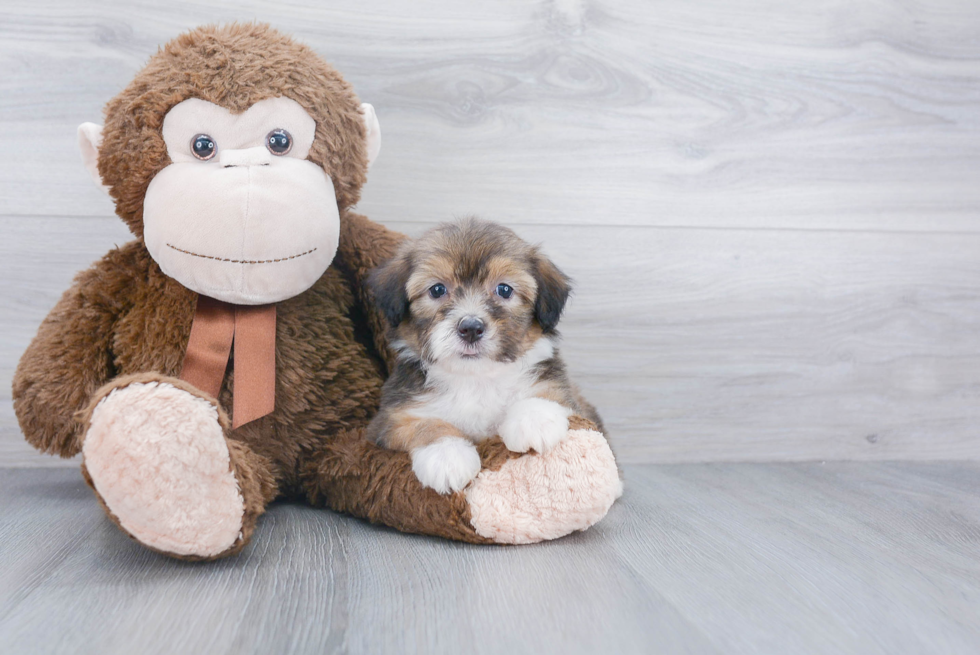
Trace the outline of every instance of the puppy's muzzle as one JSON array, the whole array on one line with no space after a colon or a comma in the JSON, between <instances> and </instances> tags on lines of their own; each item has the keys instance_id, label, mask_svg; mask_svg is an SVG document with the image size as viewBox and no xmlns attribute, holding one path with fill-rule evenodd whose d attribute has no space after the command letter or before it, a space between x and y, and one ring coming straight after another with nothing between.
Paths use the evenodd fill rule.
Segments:
<instances>
[{"instance_id":1,"label":"puppy's muzzle","mask_svg":"<svg viewBox=\"0 0 980 655\"><path fill-rule=\"evenodd\" d=\"M484 334L485 326L484 322L478 318L474 317L465 317L457 326L457 332L461 339L468 343L472 344L480 340Z\"/></svg>"}]
</instances>

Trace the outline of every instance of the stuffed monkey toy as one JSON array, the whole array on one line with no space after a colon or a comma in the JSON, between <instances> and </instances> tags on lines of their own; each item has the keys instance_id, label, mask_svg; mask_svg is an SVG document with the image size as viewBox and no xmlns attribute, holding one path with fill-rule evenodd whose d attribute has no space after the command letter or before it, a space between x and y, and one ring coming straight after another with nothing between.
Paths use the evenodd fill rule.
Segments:
<instances>
[{"instance_id":1,"label":"stuffed monkey toy","mask_svg":"<svg viewBox=\"0 0 980 655\"><path fill-rule=\"evenodd\" d=\"M393 255L402 237L351 211L381 142L375 110L359 101L342 77L310 49L262 24L192 29L162 48L105 109L105 127L86 123L78 129L84 164L115 202L116 212L136 237L81 273L44 321L21 360L12 385L15 410L26 439L41 451L67 457L82 453L82 473L111 520L135 540L158 552L187 559L212 559L238 553L247 544L266 505L278 497L298 499L408 531L477 543L530 543L585 529L603 517L622 489L617 467L603 435L585 419L572 416L568 438L546 455L510 453L496 439L481 445L482 472L465 490L444 496L420 485L405 454L378 448L363 437L391 362L386 324L365 283L369 271Z\"/></svg>"}]
</instances>

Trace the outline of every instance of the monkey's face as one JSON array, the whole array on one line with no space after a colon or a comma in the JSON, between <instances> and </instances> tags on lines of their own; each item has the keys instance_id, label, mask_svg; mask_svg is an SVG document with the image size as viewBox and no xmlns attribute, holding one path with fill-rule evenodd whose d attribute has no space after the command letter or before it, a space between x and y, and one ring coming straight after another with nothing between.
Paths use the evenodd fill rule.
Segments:
<instances>
[{"instance_id":1,"label":"monkey's face","mask_svg":"<svg viewBox=\"0 0 980 655\"><path fill-rule=\"evenodd\" d=\"M261 23L200 26L168 42L105 108L105 127L85 122L78 132L83 161L95 181L114 198L116 211L164 272L194 291L236 304L267 304L295 296L312 286L332 262L338 245L341 214L357 202L370 165L380 149L380 129L372 106L361 103L341 75L309 48Z\"/></svg>"},{"instance_id":2,"label":"monkey's face","mask_svg":"<svg viewBox=\"0 0 980 655\"><path fill-rule=\"evenodd\" d=\"M230 303L259 304L276 302L304 292L322 275L333 259L338 245L339 213L333 183L320 166L306 159L315 139L316 121L295 101L282 96L257 102L238 115L215 104L194 97L177 104L164 117L162 133L170 163L152 178L144 199L143 224L145 245L164 273L192 290Z\"/></svg>"}]
</instances>

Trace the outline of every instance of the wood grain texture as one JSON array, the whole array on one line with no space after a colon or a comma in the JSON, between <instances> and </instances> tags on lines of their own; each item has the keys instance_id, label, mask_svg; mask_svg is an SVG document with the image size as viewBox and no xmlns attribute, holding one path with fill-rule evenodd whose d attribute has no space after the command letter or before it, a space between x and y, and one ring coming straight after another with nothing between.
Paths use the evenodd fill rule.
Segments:
<instances>
[{"instance_id":1,"label":"wood grain texture","mask_svg":"<svg viewBox=\"0 0 980 655\"><path fill-rule=\"evenodd\" d=\"M523 238L545 244L545 251L576 280L576 289L562 322L563 352L575 379L604 415L614 450L622 461L763 461L845 459L980 459L980 256L980 235L741 230L519 226ZM0 304L15 309L0 340L0 374L7 382L0 390L0 456L7 466L75 465L35 454L22 440L9 400L9 381L18 357L76 269L128 237L116 219L0 218L7 241L0 244L0 272L15 283L0 288ZM430 224L392 223L392 228L416 235ZM47 248L62 255L41 269L35 263Z\"/></svg>"},{"instance_id":2,"label":"wood grain texture","mask_svg":"<svg viewBox=\"0 0 980 655\"><path fill-rule=\"evenodd\" d=\"M0 639L5 653L236 653L243 652L454 653L823 653L864 655L918 653L971 654L980 649L980 507L976 502L980 464L839 463L814 464L630 466L626 470L626 494L599 526L555 542L525 547L480 547L400 534L335 514L292 505L276 505L262 519L253 544L238 558L193 565L156 556L127 539L104 517L76 471L0 470Z\"/></svg>"},{"instance_id":3,"label":"wood grain texture","mask_svg":"<svg viewBox=\"0 0 980 655\"><path fill-rule=\"evenodd\" d=\"M0 160L0 203L9 214L102 216L109 207L87 181L74 151L74 129L80 122L99 119L101 106L126 84L149 55L180 31L204 22L255 19L270 21L307 42L343 70L363 99L377 105L385 145L361 207L380 219L427 220L451 213L493 210L503 221L534 223L980 231L980 42L980 5L969 0L793 3L775 4L756 0L649 3L576 0L498 0L482 3L361 1L278 3L219 0L207 3L57 0L5 3L0 9L0 123L0 149L18 155ZM20 145L29 133L31 148Z\"/></svg>"},{"instance_id":4,"label":"wood grain texture","mask_svg":"<svg viewBox=\"0 0 980 655\"><path fill-rule=\"evenodd\" d=\"M472 213L507 223L545 247L579 283L563 326L566 354L575 377L605 414L618 455L625 461L745 461L847 459L980 459L980 41L980 5L969 0L795 3L776 5L758 0L649 3L572 0L469 3L338 0L330 3L56 1L0 4L0 149L12 155L0 159L0 466L58 466L64 462L35 455L19 434L9 401L9 377L38 324L78 270L129 236L79 163L74 134L78 122L98 119L103 104L123 87L156 47L187 27L211 21L263 19L295 34L337 65L379 113L385 142L359 208L374 219L413 234L435 221Z\"/></svg>"}]
</instances>

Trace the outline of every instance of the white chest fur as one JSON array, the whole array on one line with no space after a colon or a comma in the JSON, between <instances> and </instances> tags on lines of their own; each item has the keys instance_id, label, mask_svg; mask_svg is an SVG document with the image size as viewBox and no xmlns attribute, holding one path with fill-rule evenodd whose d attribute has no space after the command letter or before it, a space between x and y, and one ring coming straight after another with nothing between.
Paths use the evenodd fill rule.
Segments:
<instances>
[{"instance_id":1,"label":"white chest fur","mask_svg":"<svg viewBox=\"0 0 980 655\"><path fill-rule=\"evenodd\" d=\"M411 413L420 418L436 418L450 423L472 439L481 440L495 435L509 408L518 401L532 396L532 390L538 379L533 370L535 366L553 356L554 346L549 338L541 338L522 358L510 363L503 363L479 360L473 362L456 360L450 363L432 365L427 371L427 390Z\"/></svg>"}]
</instances>

